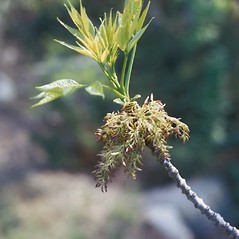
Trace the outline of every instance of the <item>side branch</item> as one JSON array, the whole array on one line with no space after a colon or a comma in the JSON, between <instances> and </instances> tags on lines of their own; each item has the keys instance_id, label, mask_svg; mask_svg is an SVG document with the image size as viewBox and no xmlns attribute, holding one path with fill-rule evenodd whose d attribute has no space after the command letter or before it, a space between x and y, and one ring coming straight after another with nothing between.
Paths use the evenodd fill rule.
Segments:
<instances>
[{"instance_id":1,"label":"side branch","mask_svg":"<svg viewBox=\"0 0 239 239\"><path fill-rule=\"evenodd\" d=\"M220 214L213 211L209 206L205 204L203 200L199 197L197 195L194 191L191 190L190 186L187 185L186 180L181 177L176 167L172 164L170 160L164 158L164 159L161 160L161 163L166 170L169 176L177 183L177 187L179 187L182 191L182 193L186 195L187 199L192 202L195 208L199 209L201 213L205 215L210 220L218 227L230 237L234 239L239 239L239 231L237 228L233 227L227 222L226 222Z\"/></svg>"}]
</instances>

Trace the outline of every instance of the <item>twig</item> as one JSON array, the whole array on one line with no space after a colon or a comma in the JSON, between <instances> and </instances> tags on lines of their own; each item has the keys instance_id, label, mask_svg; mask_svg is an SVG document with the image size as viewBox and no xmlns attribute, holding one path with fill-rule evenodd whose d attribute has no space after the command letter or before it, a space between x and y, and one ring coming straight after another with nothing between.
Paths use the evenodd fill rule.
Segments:
<instances>
[{"instance_id":1,"label":"twig","mask_svg":"<svg viewBox=\"0 0 239 239\"><path fill-rule=\"evenodd\" d=\"M182 191L182 193L186 195L187 199L192 202L195 208L199 209L201 213L205 215L210 220L231 238L235 239L239 239L239 231L237 228L233 227L227 222L226 222L220 214L213 211L209 206L205 204L203 200L199 197L197 195L194 191L192 191L190 186L188 186L185 179L180 176L179 172L176 167L172 164L170 160L166 159L161 159L161 163L166 170L169 176L177 183L177 187L179 187Z\"/></svg>"}]
</instances>

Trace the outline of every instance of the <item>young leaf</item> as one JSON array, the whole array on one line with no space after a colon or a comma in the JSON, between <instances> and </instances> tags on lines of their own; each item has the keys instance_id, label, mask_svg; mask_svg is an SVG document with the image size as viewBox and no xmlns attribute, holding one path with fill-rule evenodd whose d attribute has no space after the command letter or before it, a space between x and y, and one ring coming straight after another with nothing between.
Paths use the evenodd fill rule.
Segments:
<instances>
[{"instance_id":1,"label":"young leaf","mask_svg":"<svg viewBox=\"0 0 239 239\"><path fill-rule=\"evenodd\" d=\"M130 29L130 37L136 33L137 31L137 27L139 19L140 14L142 9L142 0L133 0L135 1L131 1L131 12Z\"/></svg>"},{"instance_id":2,"label":"young leaf","mask_svg":"<svg viewBox=\"0 0 239 239\"><path fill-rule=\"evenodd\" d=\"M118 13L118 28L115 34L116 34L116 41L119 48L124 52L125 52L129 39L129 23L130 19L127 20L129 20L128 22L123 19L124 18L126 18L122 15L124 14ZM124 23L125 22L127 23Z\"/></svg>"},{"instance_id":3,"label":"young leaf","mask_svg":"<svg viewBox=\"0 0 239 239\"><path fill-rule=\"evenodd\" d=\"M137 32L134 36L130 41L128 45L128 52L130 52L130 51L135 45L139 40L149 25L151 21L147 24L147 25Z\"/></svg>"},{"instance_id":4,"label":"young leaf","mask_svg":"<svg viewBox=\"0 0 239 239\"><path fill-rule=\"evenodd\" d=\"M57 92L42 92L36 96L31 98L32 99L38 99L42 98L38 103L33 105L32 108L35 107L45 104L54 100L62 96L61 95L61 94Z\"/></svg>"},{"instance_id":5,"label":"young leaf","mask_svg":"<svg viewBox=\"0 0 239 239\"><path fill-rule=\"evenodd\" d=\"M77 89L85 87L85 85L80 84L75 81L71 79L60 79L62 80L58 80L49 84L44 85L39 87L36 87L37 90L41 92L41 93L36 96L31 98L32 99L42 99L36 104L32 106L35 107L49 102L54 100L59 97L68 95L72 93Z\"/></svg>"},{"instance_id":6,"label":"young leaf","mask_svg":"<svg viewBox=\"0 0 239 239\"><path fill-rule=\"evenodd\" d=\"M72 89L76 89L81 87L84 86L75 81L71 79L62 79L52 82L52 83L37 87L35 88L38 89L40 91L47 91L58 90L62 90L71 88Z\"/></svg>"},{"instance_id":7,"label":"young leaf","mask_svg":"<svg viewBox=\"0 0 239 239\"><path fill-rule=\"evenodd\" d=\"M69 26L63 22L58 18L57 19L61 25L62 25L74 36L78 39L80 40L85 38L84 37L82 33L80 31Z\"/></svg>"},{"instance_id":8,"label":"young leaf","mask_svg":"<svg viewBox=\"0 0 239 239\"><path fill-rule=\"evenodd\" d=\"M94 83L87 87L86 86L86 90L89 94L93 95L100 96L103 98L105 97L103 90L103 86L102 85L99 81L95 81Z\"/></svg>"},{"instance_id":9,"label":"young leaf","mask_svg":"<svg viewBox=\"0 0 239 239\"><path fill-rule=\"evenodd\" d=\"M70 8L65 4L64 5L66 8L72 20L79 30L80 31L81 31L83 26L80 14L77 11L73 6L69 0L69 4Z\"/></svg>"},{"instance_id":10,"label":"young leaf","mask_svg":"<svg viewBox=\"0 0 239 239\"><path fill-rule=\"evenodd\" d=\"M121 98L117 98L113 100L114 103L115 101L115 103L120 105L124 105L125 102L120 99Z\"/></svg>"},{"instance_id":11,"label":"young leaf","mask_svg":"<svg viewBox=\"0 0 239 239\"><path fill-rule=\"evenodd\" d=\"M82 23L85 30L85 32L89 37L89 35L94 36L95 34L95 28L88 16L86 12L86 9L83 7L82 2L81 0L80 2L80 11Z\"/></svg>"},{"instance_id":12,"label":"young leaf","mask_svg":"<svg viewBox=\"0 0 239 239\"><path fill-rule=\"evenodd\" d=\"M137 94L131 99L135 100L141 98L141 95L139 94Z\"/></svg>"},{"instance_id":13,"label":"young leaf","mask_svg":"<svg viewBox=\"0 0 239 239\"><path fill-rule=\"evenodd\" d=\"M143 25L149 9L150 5L150 1L149 1L146 7L142 13L138 21L136 29L138 32L142 27Z\"/></svg>"},{"instance_id":14,"label":"young leaf","mask_svg":"<svg viewBox=\"0 0 239 239\"><path fill-rule=\"evenodd\" d=\"M79 47L66 43L62 41L56 40L55 38L55 41L66 47L75 51L79 53L93 58L96 59L96 58L91 51L86 48L79 43L78 42L76 43L80 46Z\"/></svg>"}]
</instances>

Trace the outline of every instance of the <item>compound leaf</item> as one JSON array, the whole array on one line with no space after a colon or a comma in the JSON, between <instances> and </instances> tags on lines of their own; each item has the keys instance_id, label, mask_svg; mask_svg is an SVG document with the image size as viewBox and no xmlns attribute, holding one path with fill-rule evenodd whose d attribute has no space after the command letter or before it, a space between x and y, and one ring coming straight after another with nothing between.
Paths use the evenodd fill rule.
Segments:
<instances>
[{"instance_id":1,"label":"compound leaf","mask_svg":"<svg viewBox=\"0 0 239 239\"><path fill-rule=\"evenodd\" d=\"M86 86L86 90L89 94L97 96L101 96L103 98L105 97L103 89L103 85L98 81L95 81L94 83L87 87Z\"/></svg>"},{"instance_id":2,"label":"compound leaf","mask_svg":"<svg viewBox=\"0 0 239 239\"><path fill-rule=\"evenodd\" d=\"M52 83L37 87L36 88L36 89L41 92L36 96L31 98L32 99L41 99L38 103L32 106L33 107L39 106L43 104L47 103L56 99L60 97L68 95L73 93L77 89L85 87L85 85L80 84L77 82L71 79L62 79L52 82Z\"/></svg>"}]
</instances>

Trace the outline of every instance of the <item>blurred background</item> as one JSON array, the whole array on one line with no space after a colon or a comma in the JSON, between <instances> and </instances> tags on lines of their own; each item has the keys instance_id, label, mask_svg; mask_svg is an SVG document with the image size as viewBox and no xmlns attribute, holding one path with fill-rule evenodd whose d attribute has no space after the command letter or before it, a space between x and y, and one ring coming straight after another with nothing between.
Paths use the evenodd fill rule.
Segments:
<instances>
[{"instance_id":1,"label":"blurred background","mask_svg":"<svg viewBox=\"0 0 239 239\"><path fill-rule=\"evenodd\" d=\"M112 101L110 97L105 100L89 96L84 90L78 91L71 96L31 110L32 101L28 99L36 94L35 87L58 79L71 78L81 82L105 79L96 63L54 42L54 38L74 43L74 39L56 20L56 16L72 26L62 0L1 0L0 11L0 239L36 239L41 238L66 239L137 239L145 238L160 239L214 239L227 238L205 218L193 208L154 158L149 151L145 150L143 170L135 183L122 173L118 172L113 183L109 185L109 191L105 194L94 188L95 183L92 172L98 159L97 155L102 146L96 142L94 133L101 125L105 113L120 109ZM139 44L135 62L131 89L133 94L140 93L143 100L152 93L165 104L167 112L172 116L179 117L190 127L191 135L190 141L184 145L176 140L169 140L173 147L171 151L173 162L195 191L215 210L222 213L226 220L239 228L239 32L239 2L235 0L164 0L158 1L152 0L149 17L155 17ZM99 23L98 17L111 8L122 9L123 1L112 0L82 1L95 25ZM79 0L70 0L78 8Z\"/></svg>"}]
</instances>

